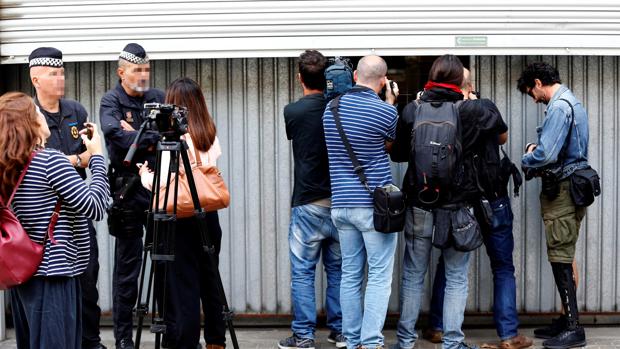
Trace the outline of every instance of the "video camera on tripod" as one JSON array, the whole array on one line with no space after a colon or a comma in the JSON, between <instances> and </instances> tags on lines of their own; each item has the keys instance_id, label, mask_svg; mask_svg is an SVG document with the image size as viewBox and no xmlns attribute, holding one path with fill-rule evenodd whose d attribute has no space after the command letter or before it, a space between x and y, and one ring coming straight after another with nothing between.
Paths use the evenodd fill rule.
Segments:
<instances>
[{"instance_id":1,"label":"video camera on tripod","mask_svg":"<svg viewBox=\"0 0 620 349\"><path fill-rule=\"evenodd\" d=\"M178 141L181 135L187 133L188 126L187 119L187 108L182 106L177 106L172 104L152 103L144 103L144 121L139 128L135 138L129 149L123 162L126 167L131 166L133 158L138 148L143 133L147 130L157 131L164 141Z\"/></svg>"}]
</instances>

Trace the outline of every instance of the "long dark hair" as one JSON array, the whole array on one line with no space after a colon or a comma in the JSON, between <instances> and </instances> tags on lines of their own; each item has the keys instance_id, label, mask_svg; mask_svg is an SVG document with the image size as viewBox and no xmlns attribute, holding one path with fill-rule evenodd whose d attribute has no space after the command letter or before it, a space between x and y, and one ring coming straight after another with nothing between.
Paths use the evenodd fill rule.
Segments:
<instances>
[{"instance_id":1,"label":"long dark hair","mask_svg":"<svg viewBox=\"0 0 620 349\"><path fill-rule=\"evenodd\" d=\"M166 103L187 107L188 111L188 129L194 144L198 150L205 152L209 150L215 140L216 132L216 128L214 122L209 113L204 96L199 85L192 79L186 77L180 78L172 82L168 88L166 94Z\"/></svg>"},{"instance_id":2,"label":"long dark hair","mask_svg":"<svg viewBox=\"0 0 620 349\"><path fill-rule=\"evenodd\" d=\"M434 62L429 72L429 80L438 83L444 83L456 85L458 87L462 86L464 71L463 72L464 66L458 57L450 54L445 54L445 55L438 57Z\"/></svg>"},{"instance_id":3,"label":"long dark hair","mask_svg":"<svg viewBox=\"0 0 620 349\"><path fill-rule=\"evenodd\" d=\"M36 108L32 98L25 94L20 92L8 92L0 97L0 137L0 180L0 194L4 200L8 200L18 180L20 173L25 166L32 152L40 141L40 129L42 126L38 120Z\"/></svg>"}]
</instances>

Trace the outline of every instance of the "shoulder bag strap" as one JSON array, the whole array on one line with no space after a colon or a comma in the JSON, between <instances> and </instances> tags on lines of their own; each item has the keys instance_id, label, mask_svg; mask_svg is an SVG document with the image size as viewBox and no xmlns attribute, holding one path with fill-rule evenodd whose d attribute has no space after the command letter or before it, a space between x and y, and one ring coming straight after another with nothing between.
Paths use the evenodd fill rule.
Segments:
<instances>
[{"instance_id":1,"label":"shoulder bag strap","mask_svg":"<svg viewBox=\"0 0 620 349\"><path fill-rule=\"evenodd\" d=\"M564 167L565 163L567 150L569 145L571 135L574 124L574 110L573 105L566 99L562 98L558 99L561 100L565 102L570 106L571 110L571 121L569 125L569 130L563 144L563 147L559 156L558 159L559 161L561 158L561 162L562 172L563 172Z\"/></svg>"},{"instance_id":2,"label":"shoulder bag strap","mask_svg":"<svg viewBox=\"0 0 620 349\"><path fill-rule=\"evenodd\" d=\"M334 118L335 123L342 141L344 145L350 159L353 165L354 171L359 178L360 181L369 192L372 192L368 185L368 181L363 168L359 162L345 133L341 121L339 111L338 112L340 100L343 95L340 95L330 102L330 109Z\"/></svg>"}]
</instances>

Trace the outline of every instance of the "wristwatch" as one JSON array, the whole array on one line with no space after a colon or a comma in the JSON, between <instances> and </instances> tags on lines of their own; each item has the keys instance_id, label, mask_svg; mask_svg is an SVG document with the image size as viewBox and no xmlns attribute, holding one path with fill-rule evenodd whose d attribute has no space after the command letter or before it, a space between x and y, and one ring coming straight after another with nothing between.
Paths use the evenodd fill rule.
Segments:
<instances>
[{"instance_id":1,"label":"wristwatch","mask_svg":"<svg viewBox=\"0 0 620 349\"><path fill-rule=\"evenodd\" d=\"M82 166L82 161L79 155L80 154L76 154L76 157L77 159L75 167L77 168L81 168Z\"/></svg>"}]
</instances>

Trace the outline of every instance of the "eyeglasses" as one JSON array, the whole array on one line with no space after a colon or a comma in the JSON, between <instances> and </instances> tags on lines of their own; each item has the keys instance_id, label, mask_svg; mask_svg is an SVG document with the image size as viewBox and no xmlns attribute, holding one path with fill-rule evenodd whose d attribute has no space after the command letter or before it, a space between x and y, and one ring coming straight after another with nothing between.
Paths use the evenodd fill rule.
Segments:
<instances>
[{"instance_id":1,"label":"eyeglasses","mask_svg":"<svg viewBox=\"0 0 620 349\"><path fill-rule=\"evenodd\" d=\"M528 89L527 93L530 97L535 99L533 92L534 87L532 87Z\"/></svg>"}]
</instances>

